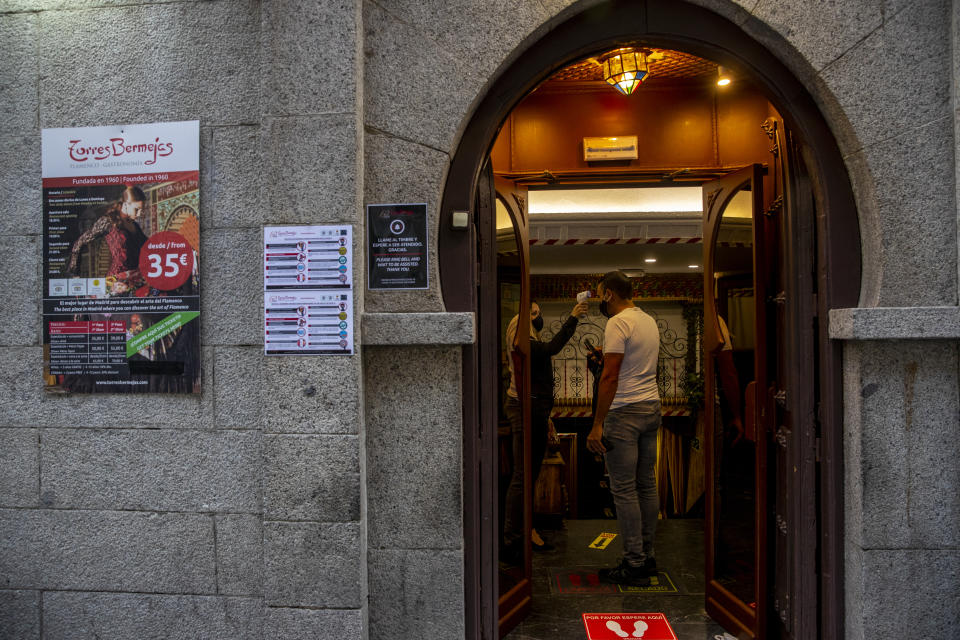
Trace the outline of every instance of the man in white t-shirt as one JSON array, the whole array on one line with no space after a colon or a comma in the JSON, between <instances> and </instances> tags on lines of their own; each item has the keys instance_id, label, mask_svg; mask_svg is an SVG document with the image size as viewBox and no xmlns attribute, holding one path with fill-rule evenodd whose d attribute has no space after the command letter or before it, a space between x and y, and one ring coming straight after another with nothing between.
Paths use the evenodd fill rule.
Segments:
<instances>
[{"instance_id":1,"label":"man in white t-shirt","mask_svg":"<svg viewBox=\"0 0 960 640\"><path fill-rule=\"evenodd\" d=\"M599 575L602 581L645 587L657 572L654 551L654 543L658 514L658 500L655 472L657 434L661 420L659 392L656 379L660 339L656 321L632 303L632 283L621 271L613 271L604 276L597 289L601 313L607 317L603 350L603 368L599 384L593 427L587 439L587 449L604 454L625 554L617 567L600 570Z\"/></svg>"}]
</instances>

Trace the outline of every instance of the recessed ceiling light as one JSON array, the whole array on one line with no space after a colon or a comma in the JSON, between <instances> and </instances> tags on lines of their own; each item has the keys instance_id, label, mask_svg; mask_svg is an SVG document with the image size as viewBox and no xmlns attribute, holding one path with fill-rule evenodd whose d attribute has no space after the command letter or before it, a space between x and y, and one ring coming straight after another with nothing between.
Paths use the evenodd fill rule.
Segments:
<instances>
[{"instance_id":1,"label":"recessed ceiling light","mask_svg":"<svg viewBox=\"0 0 960 640\"><path fill-rule=\"evenodd\" d=\"M645 258L644 261L646 263L653 263L657 262L657 259L655 258Z\"/></svg>"},{"instance_id":2,"label":"recessed ceiling light","mask_svg":"<svg viewBox=\"0 0 960 640\"><path fill-rule=\"evenodd\" d=\"M699 268L699 265L693 264L688 265L688 267L692 269L696 269Z\"/></svg>"}]
</instances>

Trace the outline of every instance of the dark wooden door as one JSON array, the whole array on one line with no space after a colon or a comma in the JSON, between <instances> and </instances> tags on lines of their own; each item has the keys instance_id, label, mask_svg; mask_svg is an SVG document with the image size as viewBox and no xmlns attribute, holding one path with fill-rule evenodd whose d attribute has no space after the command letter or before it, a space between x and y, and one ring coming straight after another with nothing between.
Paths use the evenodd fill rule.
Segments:
<instances>
[{"instance_id":1,"label":"dark wooden door","mask_svg":"<svg viewBox=\"0 0 960 640\"><path fill-rule=\"evenodd\" d=\"M813 354L817 352L815 234L815 204L811 183L796 140L780 119L771 118L763 124L773 143L770 178L772 198L763 218L767 236L764 259L767 265L769 293L766 306L772 376L767 394L767 405L770 441L770 483L776 487L771 506L770 535L774 552L771 572L773 583L770 620L771 634L781 638L812 639L818 637L818 524L817 449L819 425L816 413L817 366Z\"/></svg>"},{"instance_id":2,"label":"dark wooden door","mask_svg":"<svg viewBox=\"0 0 960 640\"><path fill-rule=\"evenodd\" d=\"M768 587L767 436L766 390L770 385L768 378L770 352L765 303L769 274L765 262L768 229L763 220L763 168L755 164L704 185L704 327L705 377L706 583L706 609L711 616L737 637L764 637Z\"/></svg>"},{"instance_id":3,"label":"dark wooden door","mask_svg":"<svg viewBox=\"0 0 960 640\"><path fill-rule=\"evenodd\" d=\"M526 191L516 188L512 183L494 182L494 207L497 199L506 210L512 223L513 242L517 253L520 289L519 316L515 343L500 345L513 363L517 394L520 402L523 432L522 460L512 460L511 465L521 465L523 476L523 556L519 566L509 566L498 561L499 597L498 601L499 637L503 637L527 616L531 607L532 589L532 549L530 545L530 533L532 526L532 502L526 498L532 494L531 488L534 480L531 476L531 424L530 318L531 301L529 281L529 240L526 198ZM496 236L496 225L491 222L486 230ZM498 531L502 530L503 523L499 523ZM492 172L483 179L492 178Z\"/></svg>"},{"instance_id":4,"label":"dark wooden door","mask_svg":"<svg viewBox=\"0 0 960 640\"><path fill-rule=\"evenodd\" d=\"M815 199L799 144L779 119L771 118L763 125L773 144L768 170L756 164L704 186L705 358L706 397L719 400L706 403L707 445L706 605L708 612L735 635L760 638L812 639L818 637L820 590L817 575L819 532L817 378L818 328L816 316ZM739 543L748 532L752 545L753 564L746 564L746 551ZM731 471L750 463L750 479ZM747 526L747 504L752 507L753 521ZM738 417L744 423L742 436L735 427ZM732 326L723 331L722 320ZM752 323L752 336L744 336Z\"/></svg>"},{"instance_id":5,"label":"dark wooden door","mask_svg":"<svg viewBox=\"0 0 960 640\"><path fill-rule=\"evenodd\" d=\"M464 352L464 371L480 371L473 385L464 385L465 405L475 408L477 419L474 428L465 433L465 476L464 480L465 510L465 537L472 541L471 550L465 557L465 573L474 577L476 590L482 594L496 594L498 581L496 552L500 537L496 510L490 507L497 504L498 489L496 467L498 412L498 382L495 375L499 369L497 276L496 271L495 196L491 164L487 161L481 171L472 209L474 224L468 229L471 236L468 249L472 254L475 271L476 290L468 291L477 311L478 340ZM484 595L474 601L468 601L468 618L474 620L482 638L493 638L497 631L499 618L495 597Z\"/></svg>"}]
</instances>

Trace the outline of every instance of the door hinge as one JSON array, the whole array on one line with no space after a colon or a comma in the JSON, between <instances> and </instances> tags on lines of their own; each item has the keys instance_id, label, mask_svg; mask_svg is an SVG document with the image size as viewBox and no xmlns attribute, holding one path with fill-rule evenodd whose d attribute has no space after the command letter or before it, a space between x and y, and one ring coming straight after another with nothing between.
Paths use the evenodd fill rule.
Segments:
<instances>
[{"instance_id":1,"label":"door hinge","mask_svg":"<svg viewBox=\"0 0 960 640\"><path fill-rule=\"evenodd\" d=\"M787 521L779 514L777 514L775 520L776 525L779 532L783 535L787 535Z\"/></svg>"},{"instance_id":2,"label":"door hinge","mask_svg":"<svg viewBox=\"0 0 960 640\"><path fill-rule=\"evenodd\" d=\"M769 299L769 301L779 304L785 304L787 297L785 291L781 291L775 296Z\"/></svg>"},{"instance_id":3,"label":"door hinge","mask_svg":"<svg viewBox=\"0 0 960 640\"><path fill-rule=\"evenodd\" d=\"M780 426L777 430L775 435L775 439L779 446L785 449L787 448L789 437L791 433L789 429L784 426Z\"/></svg>"},{"instance_id":4,"label":"door hinge","mask_svg":"<svg viewBox=\"0 0 960 640\"><path fill-rule=\"evenodd\" d=\"M774 394L774 398L777 403L780 407L786 407L787 399L787 394L786 390L781 389Z\"/></svg>"},{"instance_id":5,"label":"door hinge","mask_svg":"<svg viewBox=\"0 0 960 640\"><path fill-rule=\"evenodd\" d=\"M789 605L785 604L779 612L778 612L781 619L784 624L789 627Z\"/></svg>"},{"instance_id":6,"label":"door hinge","mask_svg":"<svg viewBox=\"0 0 960 640\"><path fill-rule=\"evenodd\" d=\"M781 211L783 206L783 199L782 195L778 195L771 204L764 212L765 216L769 217Z\"/></svg>"}]
</instances>

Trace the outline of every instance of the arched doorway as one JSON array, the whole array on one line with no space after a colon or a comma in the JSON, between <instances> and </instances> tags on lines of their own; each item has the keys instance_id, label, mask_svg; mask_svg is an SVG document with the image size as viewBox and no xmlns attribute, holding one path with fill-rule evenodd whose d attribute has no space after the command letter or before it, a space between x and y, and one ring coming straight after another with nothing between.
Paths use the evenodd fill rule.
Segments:
<instances>
[{"instance_id":1,"label":"arched doorway","mask_svg":"<svg viewBox=\"0 0 960 640\"><path fill-rule=\"evenodd\" d=\"M495 251L482 229L453 222L454 212L475 212L478 202L492 197L491 185L481 177L481 169L501 124L516 104L554 70L578 58L625 44L669 47L694 53L751 76L783 117L787 127L793 131L810 176L815 204L806 214L817 241L810 250L816 257L816 299L809 307L810 318L793 318L816 323L821 338L810 358L818 397L816 450L807 453L816 460L813 477L806 478L806 492L796 499L815 501L817 572L814 584L797 585L802 607L813 612L799 637L842 637L843 597L841 550L842 518L842 425L839 347L825 339L828 309L856 306L860 280L859 250L850 251L851 242L859 249L857 217L849 181L834 138L808 91L775 55L733 23L715 13L685 2L613 2L595 4L581 11L571 8L570 17L531 45L496 78L467 125L449 171L442 204L439 250L441 282L447 311L478 312L479 343L464 356L464 508L467 637L493 638L497 626L495 571L489 558L495 537L490 513L495 507L495 479L487 472L493 465L489 391L482 383L481 372L497 360L498 343L486 332L497 323L483 299L497 284L482 259Z\"/></svg>"}]
</instances>

